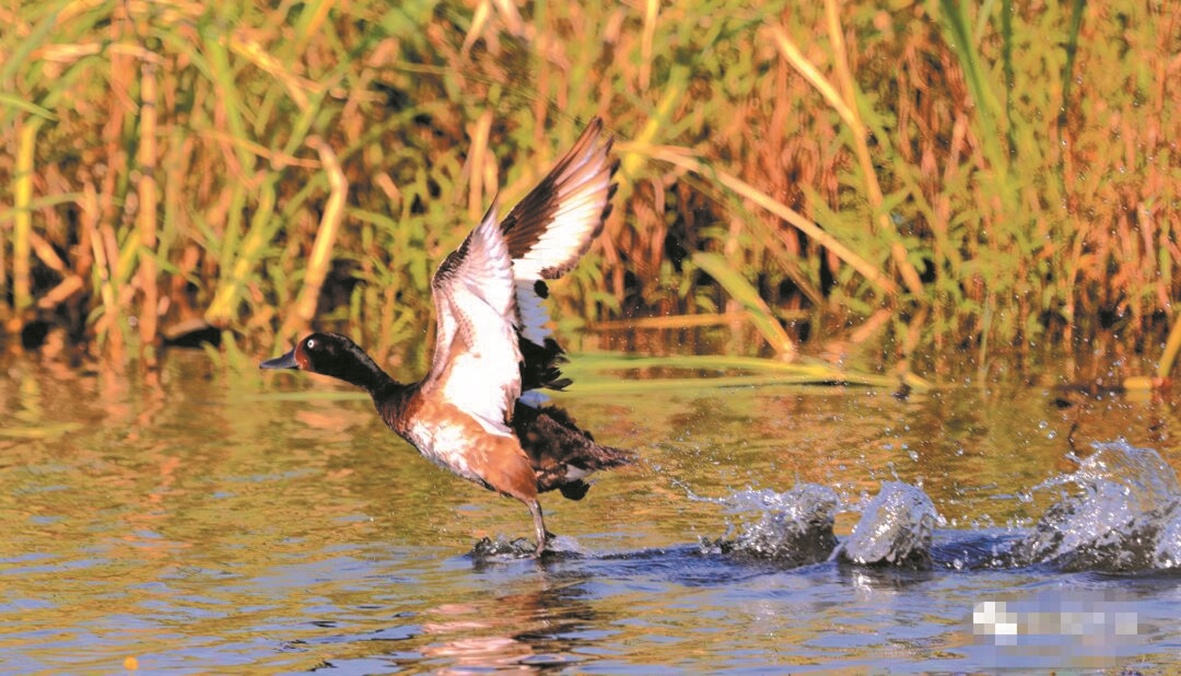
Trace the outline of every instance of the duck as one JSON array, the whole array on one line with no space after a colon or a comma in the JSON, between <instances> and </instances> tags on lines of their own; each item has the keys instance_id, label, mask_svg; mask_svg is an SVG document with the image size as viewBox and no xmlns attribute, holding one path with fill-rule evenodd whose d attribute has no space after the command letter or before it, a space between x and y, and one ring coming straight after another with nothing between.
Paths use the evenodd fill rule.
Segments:
<instances>
[{"instance_id":1,"label":"duck","mask_svg":"<svg viewBox=\"0 0 1181 676\"><path fill-rule=\"evenodd\" d=\"M596 117L551 170L502 220L498 220L496 197L477 226L437 268L431 283L436 325L434 350L428 372L417 382L401 383L388 374L351 338L337 333L316 332L302 338L285 354L259 363L261 369L292 369L334 377L368 392L383 423L432 462L462 478L524 504L531 514L537 542L532 557L541 557L554 537L546 528L539 494L556 490L566 499L581 500L591 487L587 480L592 473L634 463L632 452L600 444L563 409L553 404L543 390L563 391L573 383L560 370L569 358L552 334L545 302L549 294L548 283L573 269L602 230L611 209L619 160L610 155L614 137L604 132L602 121Z\"/></svg>"}]
</instances>

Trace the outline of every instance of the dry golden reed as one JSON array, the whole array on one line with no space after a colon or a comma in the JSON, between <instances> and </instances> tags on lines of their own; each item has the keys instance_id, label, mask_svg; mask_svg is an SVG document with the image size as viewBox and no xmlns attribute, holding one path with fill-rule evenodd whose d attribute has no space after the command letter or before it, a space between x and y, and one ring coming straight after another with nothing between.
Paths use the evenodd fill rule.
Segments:
<instances>
[{"instance_id":1,"label":"dry golden reed","mask_svg":"<svg viewBox=\"0 0 1181 676\"><path fill-rule=\"evenodd\" d=\"M851 2L765 3L752 9L721 1L519 5L500 0L252 4L57 0L0 9L0 313L12 347L37 324L59 326L93 354L152 358L171 327L204 320L243 345L278 346L311 324L349 331L383 357L404 343L422 350L431 272L498 191L506 204L521 196L593 115L601 116L619 138L622 190L592 259L565 281L558 321L563 329L638 317L683 317L687 327L734 315L757 339L735 349L787 355L804 335L851 339L892 335L901 352L967 350L982 359L993 349L1091 341L1153 352L1175 315L1181 175L1176 143L1181 136L1181 5L1174 3Z\"/></svg>"}]
</instances>

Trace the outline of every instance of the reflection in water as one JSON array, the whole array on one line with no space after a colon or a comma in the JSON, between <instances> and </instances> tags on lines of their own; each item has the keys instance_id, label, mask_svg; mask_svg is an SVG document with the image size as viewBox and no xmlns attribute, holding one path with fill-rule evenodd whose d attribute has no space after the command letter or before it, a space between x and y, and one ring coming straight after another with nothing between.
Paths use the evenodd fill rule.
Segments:
<instances>
[{"instance_id":1,"label":"reflection in water","mask_svg":"<svg viewBox=\"0 0 1181 676\"><path fill-rule=\"evenodd\" d=\"M1056 497L1030 488L1078 467L1067 460L1066 432L1076 423L1079 445L1126 436L1129 446L1154 448L1164 465L1178 466L1176 406L1168 400L1085 399L1059 409L1052 389L1021 386L949 389L901 401L871 389L776 387L681 388L664 393L577 393L581 422L640 451L646 465L604 478L581 504L546 503L551 526L579 553L541 561L476 561L463 552L481 536L517 538L514 507L486 501L480 490L437 473L408 446L384 433L365 400L321 383L283 383L279 395L252 374L230 377L208 366L203 356L170 353L159 376L69 371L53 364L11 363L0 396L0 508L7 527L0 536L0 658L7 671L121 672L130 657L141 671L301 671L332 666L352 672L518 670L650 672L657 666L683 670L989 670L1030 665L1036 646L1061 645L1059 668L1178 667L1175 586L1168 577L1103 577L1041 565L1015 568L1007 554L1047 511ZM924 494L948 523L932 532L929 571L878 569L814 557L789 563L774 557L741 557L699 544L760 526L771 543L791 519L730 511L736 495L785 495L794 487L811 485L825 493L814 521L845 540L882 482L902 482ZM1005 602L1023 628L1046 626L1035 607L1040 590L1081 586L1134 607L1137 637L1072 661L1068 639L1047 634L1005 647L975 632L972 618L979 604ZM1157 542L1175 542L1178 529L1169 521Z\"/></svg>"},{"instance_id":2,"label":"reflection in water","mask_svg":"<svg viewBox=\"0 0 1181 676\"><path fill-rule=\"evenodd\" d=\"M461 595L461 600L429 604L414 612L395 613L394 624L364 633L337 633L289 642L284 650L294 653L311 651L332 656L323 663L336 668L358 669L366 665L402 666L419 665L442 673L464 673L486 669L534 671L547 666L577 664L590 658L590 653L579 654L582 648L594 644L595 627L608 621L581 598L586 594L581 585L588 577L586 573L550 572L533 562L523 562L498 570L486 569L475 574L486 582L486 588ZM336 628L336 622L324 621L325 628ZM466 564L461 560L451 562L459 569Z\"/></svg>"},{"instance_id":3,"label":"reflection in water","mask_svg":"<svg viewBox=\"0 0 1181 676\"><path fill-rule=\"evenodd\" d=\"M485 603L451 604L436 607L424 613L425 619L421 627L434 640L422 650L426 657L449 657L445 671L459 673L471 668L503 667L514 666L535 668L582 661L577 654L578 645L589 642L578 639L579 633L603 623L606 618L597 617L591 606L581 600L577 577L552 579L544 573L538 583L541 588L498 595Z\"/></svg>"}]
</instances>

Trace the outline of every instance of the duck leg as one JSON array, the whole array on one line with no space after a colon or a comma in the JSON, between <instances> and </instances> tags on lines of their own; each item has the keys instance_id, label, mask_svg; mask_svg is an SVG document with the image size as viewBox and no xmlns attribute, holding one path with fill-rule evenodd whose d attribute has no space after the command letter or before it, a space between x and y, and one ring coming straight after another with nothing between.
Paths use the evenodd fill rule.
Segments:
<instances>
[{"instance_id":1,"label":"duck leg","mask_svg":"<svg viewBox=\"0 0 1181 676\"><path fill-rule=\"evenodd\" d=\"M534 553L534 558L540 558L547 546L550 535L545 527L541 506L537 499L525 501L533 517L536 533L537 543L537 547Z\"/></svg>"}]
</instances>

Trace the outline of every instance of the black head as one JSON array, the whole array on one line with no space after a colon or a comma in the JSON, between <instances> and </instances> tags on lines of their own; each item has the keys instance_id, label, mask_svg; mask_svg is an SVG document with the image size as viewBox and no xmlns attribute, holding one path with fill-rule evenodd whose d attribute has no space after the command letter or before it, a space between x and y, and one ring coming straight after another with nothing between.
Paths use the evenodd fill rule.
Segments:
<instances>
[{"instance_id":1,"label":"black head","mask_svg":"<svg viewBox=\"0 0 1181 676\"><path fill-rule=\"evenodd\" d=\"M262 362L259 366L263 369L296 369L338 378L372 392L379 385L390 379L363 350L346 336L333 333L313 333L300 340L291 351L279 357Z\"/></svg>"}]
</instances>

